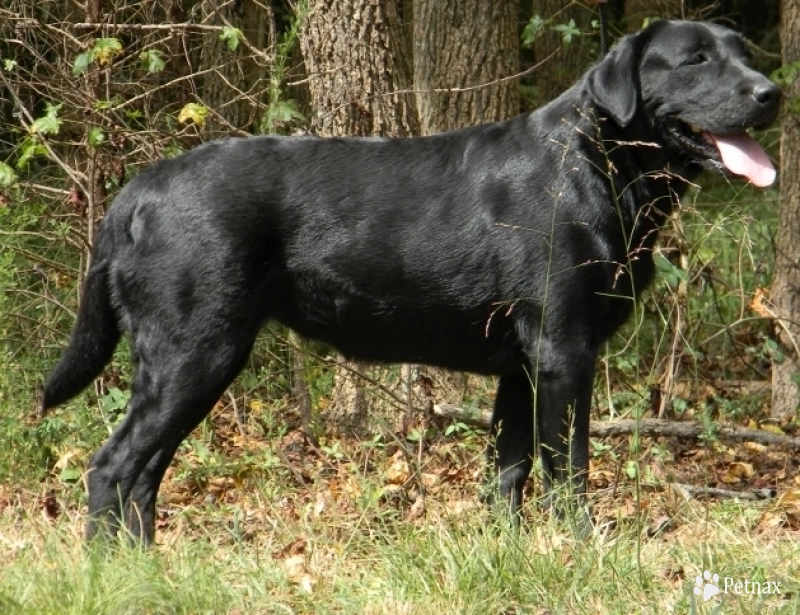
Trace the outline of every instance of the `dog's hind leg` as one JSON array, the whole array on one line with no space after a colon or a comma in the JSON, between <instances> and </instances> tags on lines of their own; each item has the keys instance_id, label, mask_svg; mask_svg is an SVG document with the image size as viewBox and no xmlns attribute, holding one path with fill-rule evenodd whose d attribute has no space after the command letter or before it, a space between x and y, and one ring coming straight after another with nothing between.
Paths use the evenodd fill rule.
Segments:
<instances>
[{"instance_id":1,"label":"dog's hind leg","mask_svg":"<svg viewBox=\"0 0 800 615\"><path fill-rule=\"evenodd\" d=\"M178 447L183 438L174 438L164 444L152 457L140 474L130 494L125 511L125 522L132 539L140 541L148 545L154 541L155 535L156 505L158 491L165 472L173 458Z\"/></svg>"},{"instance_id":2,"label":"dog's hind leg","mask_svg":"<svg viewBox=\"0 0 800 615\"><path fill-rule=\"evenodd\" d=\"M89 521L87 527L87 538L104 531L113 535L124 520L134 537L151 542L154 533L155 503L160 482L179 444L207 414L244 365L257 333L257 327L242 322L223 324L219 321L213 326L189 326L179 334L171 334L158 325L132 334L137 365L128 412L124 420L90 462L87 481L89 493Z\"/></svg>"},{"instance_id":3,"label":"dog's hind leg","mask_svg":"<svg viewBox=\"0 0 800 615\"><path fill-rule=\"evenodd\" d=\"M498 483L490 485L491 493L498 492L503 503L515 516L519 513L522 503L524 486L532 467L534 448L534 426L531 383L527 373L522 371L500 377L491 423L490 442L487 452L488 462L491 474L490 481Z\"/></svg>"}]
</instances>

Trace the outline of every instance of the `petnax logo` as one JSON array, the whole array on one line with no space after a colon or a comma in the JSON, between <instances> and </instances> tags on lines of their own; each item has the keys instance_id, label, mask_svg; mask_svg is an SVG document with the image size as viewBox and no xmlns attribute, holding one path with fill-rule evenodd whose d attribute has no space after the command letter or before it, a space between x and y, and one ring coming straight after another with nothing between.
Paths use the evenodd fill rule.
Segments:
<instances>
[{"instance_id":1,"label":"petnax logo","mask_svg":"<svg viewBox=\"0 0 800 615\"><path fill-rule=\"evenodd\" d=\"M696 596L701 597L705 603L715 596L723 594L748 595L778 595L782 593L780 581L767 581L738 580L727 576L723 577L708 570L704 570L703 574L695 577L693 592Z\"/></svg>"}]
</instances>

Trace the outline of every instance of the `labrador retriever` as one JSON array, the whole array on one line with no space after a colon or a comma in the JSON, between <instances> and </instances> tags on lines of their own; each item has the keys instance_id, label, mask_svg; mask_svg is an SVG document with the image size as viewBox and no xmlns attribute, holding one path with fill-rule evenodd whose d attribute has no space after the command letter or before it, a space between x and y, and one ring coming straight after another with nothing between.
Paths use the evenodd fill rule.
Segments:
<instances>
[{"instance_id":1,"label":"labrador retriever","mask_svg":"<svg viewBox=\"0 0 800 615\"><path fill-rule=\"evenodd\" d=\"M67 348L45 385L42 411L72 398L102 372L123 332L129 333L135 368L127 416L89 463L89 536L124 526L147 543L153 539L157 491L179 444L205 416L245 364L259 330L271 319L338 349L345 356L373 362L408 362L499 376L488 454L499 494L512 510L518 510L538 442L546 489L567 484L580 498L586 489L589 417L594 365L600 346L627 319L634 301L654 275L651 253L660 227L692 180L705 168L768 186L777 172L747 130L771 125L779 111L780 89L747 66L745 44L740 34L711 23L660 21L624 39L564 94L539 110L509 120L421 138L332 138L264 136L211 142L141 172L118 195L97 236L79 314Z\"/></svg>"}]
</instances>

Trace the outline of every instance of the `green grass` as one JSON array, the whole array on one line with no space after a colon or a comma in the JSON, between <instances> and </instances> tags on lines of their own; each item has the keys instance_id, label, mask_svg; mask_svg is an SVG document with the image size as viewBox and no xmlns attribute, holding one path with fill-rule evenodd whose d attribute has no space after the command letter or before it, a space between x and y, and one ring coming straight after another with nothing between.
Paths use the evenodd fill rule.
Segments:
<instances>
[{"instance_id":1,"label":"green grass","mask_svg":"<svg viewBox=\"0 0 800 615\"><path fill-rule=\"evenodd\" d=\"M687 506L665 534L642 538L642 524L622 517L616 530L599 529L588 540L576 540L569 531L535 513L521 533L491 525L484 509L448 510L446 498L439 498L425 520L388 519L377 503L346 519L310 514L290 522L268 513L242 535L221 519L231 517L232 510L195 511L192 531L170 530L160 537L165 542L147 552L121 544L89 548L80 541L80 516L64 517L53 526L32 511L30 516L4 514L0 520L0 550L5 564L0 572L0 606L3 613L60 614L185 613L498 613L537 614L726 613L751 614L800 612L800 543L782 536L755 535L740 505ZM781 582L783 596L748 596L724 595L705 604L693 598L694 577L705 569L736 579Z\"/></svg>"}]
</instances>

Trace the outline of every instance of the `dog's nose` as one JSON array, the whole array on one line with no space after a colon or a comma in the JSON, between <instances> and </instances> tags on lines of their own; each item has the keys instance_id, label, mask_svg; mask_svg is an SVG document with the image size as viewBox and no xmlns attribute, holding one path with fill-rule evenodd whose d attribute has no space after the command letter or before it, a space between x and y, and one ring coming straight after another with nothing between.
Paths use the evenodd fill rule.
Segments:
<instances>
[{"instance_id":1,"label":"dog's nose","mask_svg":"<svg viewBox=\"0 0 800 615\"><path fill-rule=\"evenodd\" d=\"M757 85L753 90L753 96L758 103L763 105L774 104L780 101L781 91L778 86L770 82L768 83Z\"/></svg>"}]
</instances>

